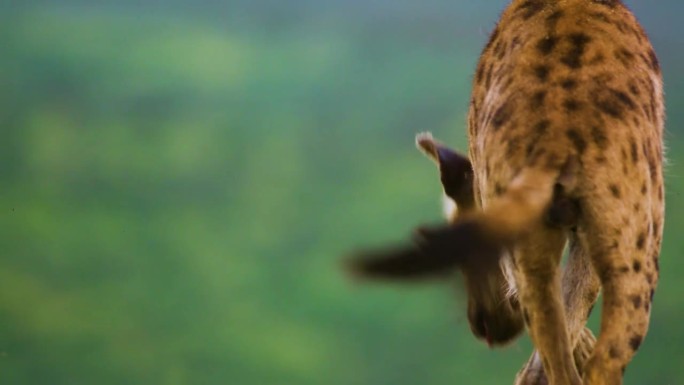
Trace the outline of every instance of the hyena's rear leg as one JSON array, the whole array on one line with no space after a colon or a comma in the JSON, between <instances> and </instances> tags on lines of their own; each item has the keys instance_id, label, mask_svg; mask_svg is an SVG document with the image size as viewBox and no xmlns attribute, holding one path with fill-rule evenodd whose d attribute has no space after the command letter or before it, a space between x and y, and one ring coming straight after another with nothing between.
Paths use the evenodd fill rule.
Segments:
<instances>
[{"instance_id":1,"label":"hyena's rear leg","mask_svg":"<svg viewBox=\"0 0 684 385\"><path fill-rule=\"evenodd\" d=\"M605 201L600 204L589 202L587 206L584 230L580 234L581 241L587 247L603 287L603 306L600 333L593 353L585 366L585 385L618 385L622 383L622 374L643 340L648 328L650 313L650 304L657 279L657 271L651 259L653 255L659 248L656 232L660 230L653 223L652 212L625 212L623 204L609 206ZM630 201L632 197L623 193L623 201ZM639 197L646 206L651 206L651 202ZM606 207L616 207L607 210Z\"/></svg>"},{"instance_id":2,"label":"hyena's rear leg","mask_svg":"<svg viewBox=\"0 0 684 385\"><path fill-rule=\"evenodd\" d=\"M584 365L592 352L596 341L590 329L585 326L598 296L600 288L600 282L593 268L589 253L581 244L574 233L570 238L570 245L569 258L564 270L562 284L568 332L574 349L573 353L578 371L583 374Z\"/></svg>"},{"instance_id":3,"label":"hyena's rear leg","mask_svg":"<svg viewBox=\"0 0 684 385\"><path fill-rule=\"evenodd\" d=\"M573 348L566 324L564 305L561 293L561 280L559 266L566 240L566 234L564 230L541 226L531 231L529 236L519 242L515 249L514 258L516 265L515 271L520 303L524 306L523 313L530 336L538 350L537 357L533 356L531 364L536 365L536 360L541 361L549 383L555 385L580 385L581 381L573 360ZM519 383L529 384L536 380L543 381L543 378L523 377Z\"/></svg>"},{"instance_id":4,"label":"hyena's rear leg","mask_svg":"<svg viewBox=\"0 0 684 385\"><path fill-rule=\"evenodd\" d=\"M586 321L598 295L600 283L594 271L588 254L580 245L574 234L570 235L570 248L568 260L562 274L562 287L568 333L573 349L574 362L581 376L584 365L594 349L595 339L590 329L585 327ZM543 385L548 383L543 368L541 360L536 350L517 376L515 384L520 385Z\"/></svg>"}]
</instances>

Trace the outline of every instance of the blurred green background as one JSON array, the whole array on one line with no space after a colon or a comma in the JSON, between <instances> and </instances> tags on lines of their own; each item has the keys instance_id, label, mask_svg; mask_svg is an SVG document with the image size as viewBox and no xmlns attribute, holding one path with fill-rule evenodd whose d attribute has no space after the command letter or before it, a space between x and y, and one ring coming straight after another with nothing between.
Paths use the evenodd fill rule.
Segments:
<instances>
[{"instance_id":1,"label":"blurred green background","mask_svg":"<svg viewBox=\"0 0 684 385\"><path fill-rule=\"evenodd\" d=\"M505 1L425 0L263 0L55 1L0 2L0 317L0 384L193 384L296 385L508 384L531 351L527 337L502 350L490 351L469 334L463 298L454 288L436 285L403 288L352 286L337 270L340 255L357 247L402 239L415 224L440 220L440 189L435 168L414 149L413 135L426 129L453 146L466 149L465 116L475 61ZM668 212L660 289L656 296L650 334L626 375L626 384L684 384L684 300L682 294L684 241L678 233L684 219L682 144L684 39L680 29L684 5L680 0L648 2L628 1L649 31L663 64L668 98Z\"/></svg>"}]
</instances>

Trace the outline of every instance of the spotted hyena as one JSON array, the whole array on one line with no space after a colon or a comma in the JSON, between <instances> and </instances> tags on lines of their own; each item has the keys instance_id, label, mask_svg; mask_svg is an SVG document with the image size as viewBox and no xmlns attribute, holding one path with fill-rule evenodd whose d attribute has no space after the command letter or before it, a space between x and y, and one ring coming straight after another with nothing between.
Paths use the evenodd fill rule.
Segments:
<instances>
[{"instance_id":1,"label":"spotted hyena","mask_svg":"<svg viewBox=\"0 0 684 385\"><path fill-rule=\"evenodd\" d=\"M630 11L618 0L513 0L501 17L482 54L476 69L468 119L469 157L462 156L426 136L419 136L419 146L438 162L444 191L456 204L448 224L418 231L412 245L360 254L351 260L350 268L361 277L403 280L444 276L460 269L468 292L468 318L473 333L494 346L511 341L526 326L537 350L519 374L516 384L621 384L624 370L645 337L658 274L664 212L664 189L662 172L664 108L660 67L648 38ZM595 342L585 323L601 287L604 293L599 337ZM569 250L568 263L561 272L560 261L567 243Z\"/></svg>"}]
</instances>

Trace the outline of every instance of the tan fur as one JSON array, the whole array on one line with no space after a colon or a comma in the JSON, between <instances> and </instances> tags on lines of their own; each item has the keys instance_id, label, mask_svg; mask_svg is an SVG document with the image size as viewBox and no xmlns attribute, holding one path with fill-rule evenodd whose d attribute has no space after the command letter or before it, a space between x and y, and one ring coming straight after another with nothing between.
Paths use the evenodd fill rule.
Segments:
<instances>
[{"instance_id":1,"label":"tan fur","mask_svg":"<svg viewBox=\"0 0 684 385\"><path fill-rule=\"evenodd\" d=\"M646 334L652 295L656 282L664 212L662 165L663 102L660 70L648 39L632 14L618 1L567 0L563 1L535 1L515 0L504 13L478 63L469 118L470 156L475 172L476 201L486 212L511 194L507 191L518 174L530 169L555 171L569 157L578 156L577 185L565 194L578 200L581 211L575 231L554 230L540 224L515 244L513 258L520 302L527 317L530 334L540 354L551 384L581 384L571 356L597 293L597 282L588 266L590 260L602 284L605 298L600 335L594 351L583 370L585 384L620 384L624 369ZM567 239L571 241L571 254L562 297L558 265ZM518 384L535 383L523 372ZM546 184L546 179L539 178L531 184ZM510 210L509 216L520 215Z\"/></svg>"},{"instance_id":2,"label":"tan fur","mask_svg":"<svg viewBox=\"0 0 684 385\"><path fill-rule=\"evenodd\" d=\"M663 146L664 107L660 67L647 37L630 11L619 0L513 0L502 16L478 62L468 120L469 160L424 135L418 138L418 146L437 162L444 191L458 206L448 225L419 231L413 246L358 255L350 264L352 271L363 277L402 280L439 276L458 268L462 273L468 294L468 317L473 333L492 345L503 344L516 337L524 322L537 350L515 380L518 385L621 385L624 370L645 337L656 284L664 215ZM600 334L596 343L585 324L601 286L604 298ZM560 260L567 243L570 249L567 267L561 272Z\"/></svg>"}]
</instances>

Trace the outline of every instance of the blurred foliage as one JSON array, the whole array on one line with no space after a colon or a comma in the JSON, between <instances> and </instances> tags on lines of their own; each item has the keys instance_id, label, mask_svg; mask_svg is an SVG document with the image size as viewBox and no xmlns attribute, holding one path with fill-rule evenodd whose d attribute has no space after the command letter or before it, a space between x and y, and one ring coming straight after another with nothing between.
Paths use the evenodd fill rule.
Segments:
<instances>
[{"instance_id":1,"label":"blurred foliage","mask_svg":"<svg viewBox=\"0 0 684 385\"><path fill-rule=\"evenodd\" d=\"M444 286L354 288L338 271L339 257L355 247L399 239L415 224L440 220L439 187L434 167L413 149L413 134L426 129L463 150L466 146L464 125L471 75L480 48L505 1L481 3L451 0L407 1L214 1L99 1L31 1L0 4L0 188L0 381L5 384L369 384L509 384L532 348L525 337L509 348L493 352L470 336L459 291ZM682 37L677 28L682 3L662 0L657 7L633 4L659 50L666 77L669 113L668 221L662 260L663 274L654 309L651 332L627 374L626 384L677 384L684 375L684 312L681 289L684 243L676 234L684 219L682 144L678 139L683 115Z\"/></svg>"}]
</instances>

